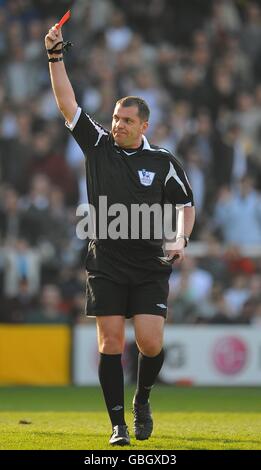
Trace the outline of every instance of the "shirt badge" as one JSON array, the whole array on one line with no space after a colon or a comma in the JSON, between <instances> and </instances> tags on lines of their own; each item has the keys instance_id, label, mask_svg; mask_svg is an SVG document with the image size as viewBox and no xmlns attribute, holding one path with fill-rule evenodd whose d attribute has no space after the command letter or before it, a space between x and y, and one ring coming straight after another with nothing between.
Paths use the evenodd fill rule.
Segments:
<instances>
[{"instance_id":1,"label":"shirt badge","mask_svg":"<svg viewBox=\"0 0 261 470\"><path fill-rule=\"evenodd\" d=\"M138 170L138 172L141 184L145 186L150 186L154 180L155 174L156 173L148 171L145 169L141 169L143 170Z\"/></svg>"}]
</instances>

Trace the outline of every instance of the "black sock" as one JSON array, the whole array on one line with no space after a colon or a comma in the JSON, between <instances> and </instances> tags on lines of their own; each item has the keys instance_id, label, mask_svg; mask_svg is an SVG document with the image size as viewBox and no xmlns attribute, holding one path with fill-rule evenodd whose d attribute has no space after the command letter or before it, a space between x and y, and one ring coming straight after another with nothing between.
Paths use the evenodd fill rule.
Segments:
<instances>
[{"instance_id":1,"label":"black sock","mask_svg":"<svg viewBox=\"0 0 261 470\"><path fill-rule=\"evenodd\" d=\"M163 348L158 355L154 357L149 357L142 355L144 354L139 353L138 362L138 366L137 387L135 395L135 399L138 403L143 404L147 403L149 398L150 393L162 366L164 359L164 352Z\"/></svg>"},{"instance_id":2,"label":"black sock","mask_svg":"<svg viewBox=\"0 0 261 470\"><path fill-rule=\"evenodd\" d=\"M100 383L103 391L105 401L112 425L121 425L126 424L124 418L124 383L123 370L121 360L121 354L112 354L112 355L100 353L100 361L98 370Z\"/></svg>"}]
</instances>

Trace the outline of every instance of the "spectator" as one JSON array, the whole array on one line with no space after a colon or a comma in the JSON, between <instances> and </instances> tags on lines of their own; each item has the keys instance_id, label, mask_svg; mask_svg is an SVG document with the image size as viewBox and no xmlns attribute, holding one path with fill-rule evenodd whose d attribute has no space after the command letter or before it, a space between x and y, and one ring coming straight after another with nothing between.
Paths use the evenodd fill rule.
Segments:
<instances>
[{"instance_id":1,"label":"spectator","mask_svg":"<svg viewBox=\"0 0 261 470\"><path fill-rule=\"evenodd\" d=\"M240 315L241 309L243 305L247 300L250 296L250 292L247 284L247 278L244 276L238 274L233 280L231 287L225 290L224 297L230 310L230 317L235 318Z\"/></svg>"},{"instance_id":2,"label":"spectator","mask_svg":"<svg viewBox=\"0 0 261 470\"><path fill-rule=\"evenodd\" d=\"M38 294L40 287L40 256L38 252L30 248L25 239L19 239L15 242L14 246L6 247L2 255L3 257L4 283L4 288L3 292L6 297L13 297L17 296L21 285L22 280L27 282L27 293L32 296Z\"/></svg>"},{"instance_id":3,"label":"spectator","mask_svg":"<svg viewBox=\"0 0 261 470\"><path fill-rule=\"evenodd\" d=\"M0 234L2 239L16 240L21 237L23 233L26 235L25 223L25 219L22 212L18 206L18 195L16 191L11 187L7 187L4 191L3 198L3 205L0 211Z\"/></svg>"},{"instance_id":4,"label":"spectator","mask_svg":"<svg viewBox=\"0 0 261 470\"><path fill-rule=\"evenodd\" d=\"M70 323L70 317L68 314L67 308L63 301L59 288L54 285L45 285L43 288L39 305L32 311L28 313L28 314L26 319L28 323L59 323L66 324Z\"/></svg>"},{"instance_id":5,"label":"spectator","mask_svg":"<svg viewBox=\"0 0 261 470\"><path fill-rule=\"evenodd\" d=\"M213 279L210 273L198 267L197 263L195 259L187 256L182 265L181 271L177 273L173 272L170 278L169 287L170 285L170 292L176 292L180 288L182 280L185 278L187 281L186 285L187 285L186 289L190 299L193 302L198 302L207 297L211 289L213 283Z\"/></svg>"},{"instance_id":6,"label":"spectator","mask_svg":"<svg viewBox=\"0 0 261 470\"><path fill-rule=\"evenodd\" d=\"M112 14L110 25L107 29L106 34L106 40L108 48L114 51L120 51L127 48L130 43L133 34L131 30L126 23L123 12L118 10L119 11L115 10Z\"/></svg>"},{"instance_id":7,"label":"spectator","mask_svg":"<svg viewBox=\"0 0 261 470\"><path fill-rule=\"evenodd\" d=\"M254 189L254 185L253 181L250 177L246 177L241 180L239 191L233 193L224 188L222 190L215 208L215 217L216 225L220 228L223 239L226 243L238 244L240 246L251 244L261 245L261 205L260 196Z\"/></svg>"}]
</instances>

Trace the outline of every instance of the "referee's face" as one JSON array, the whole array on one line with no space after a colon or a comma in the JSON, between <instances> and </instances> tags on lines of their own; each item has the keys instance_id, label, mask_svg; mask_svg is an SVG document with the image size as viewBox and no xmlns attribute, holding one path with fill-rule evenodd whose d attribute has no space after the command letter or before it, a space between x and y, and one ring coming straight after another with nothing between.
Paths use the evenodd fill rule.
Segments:
<instances>
[{"instance_id":1,"label":"referee's face","mask_svg":"<svg viewBox=\"0 0 261 470\"><path fill-rule=\"evenodd\" d=\"M138 114L138 106L131 106L125 107L118 104L114 110L112 124L112 134L115 141L120 147L125 148L137 148L141 145L142 141L142 136L148 127L148 123L141 120Z\"/></svg>"}]
</instances>

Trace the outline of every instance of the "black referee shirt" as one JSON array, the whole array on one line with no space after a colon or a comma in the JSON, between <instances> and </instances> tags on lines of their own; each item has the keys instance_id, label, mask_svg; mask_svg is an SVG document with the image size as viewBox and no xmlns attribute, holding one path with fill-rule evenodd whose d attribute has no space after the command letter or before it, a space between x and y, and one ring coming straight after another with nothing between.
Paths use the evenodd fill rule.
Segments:
<instances>
[{"instance_id":1,"label":"black referee shirt","mask_svg":"<svg viewBox=\"0 0 261 470\"><path fill-rule=\"evenodd\" d=\"M188 206L193 206L193 194L186 175L180 164L169 151L150 144L143 135L143 147L137 150L127 151L117 146L110 132L105 129L82 110L79 107L72 123L66 125L71 131L73 136L81 148L85 156L88 200L96 209L97 225L97 237L99 245L110 246L115 250L127 249L136 252L142 250L152 254L161 251L162 239L154 240L152 234L148 240L120 240L100 239L99 234L98 220L99 210L99 196L107 196L108 209L112 204L120 203L124 204L130 214L131 204L146 204L151 205L157 203L162 206L166 202ZM153 234L153 217L150 217L150 233ZM129 218L128 235L131 231L131 223ZM108 216L108 225L111 220Z\"/></svg>"}]
</instances>

